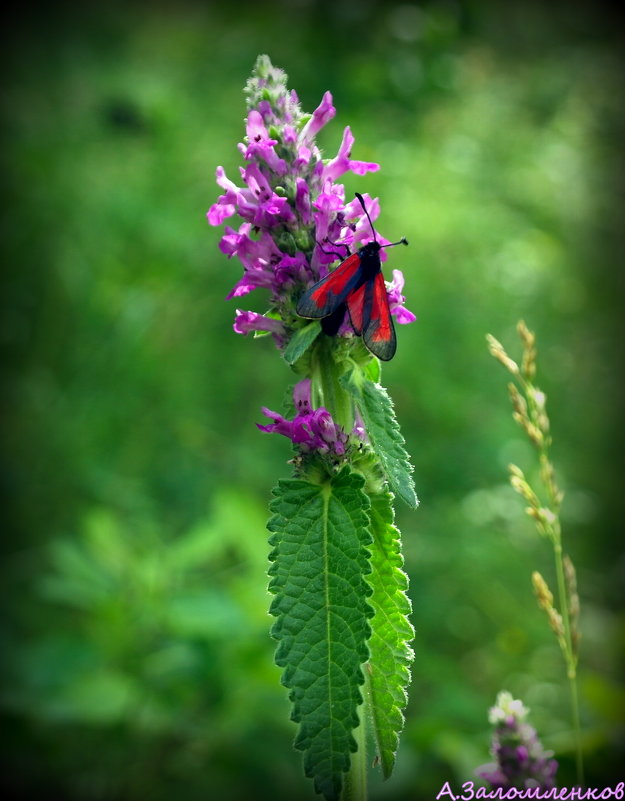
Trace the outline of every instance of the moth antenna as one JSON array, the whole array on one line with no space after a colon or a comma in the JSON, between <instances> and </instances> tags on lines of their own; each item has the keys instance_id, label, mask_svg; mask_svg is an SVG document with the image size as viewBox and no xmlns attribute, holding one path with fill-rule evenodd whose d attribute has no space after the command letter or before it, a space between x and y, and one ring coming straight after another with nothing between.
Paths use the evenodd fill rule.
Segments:
<instances>
[{"instance_id":1,"label":"moth antenna","mask_svg":"<svg viewBox=\"0 0 625 801\"><path fill-rule=\"evenodd\" d=\"M362 196L360 193L356 192L355 195L359 201L368 220L373 234L374 241L377 243L376 233Z\"/></svg>"},{"instance_id":2,"label":"moth antenna","mask_svg":"<svg viewBox=\"0 0 625 801\"><path fill-rule=\"evenodd\" d=\"M374 241L377 243L377 239L375 229L373 225L362 196L360 193L356 192L355 195L359 201L368 220L373 234ZM408 240L403 236L398 242L392 243L388 243L384 245L380 245L381 248L392 247L401 244L408 245Z\"/></svg>"},{"instance_id":3,"label":"moth antenna","mask_svg":"<svg viewBox=\"0 0 625 801\"><path fill-rule=\"evenodd\" d=\"M400 239L400 240L394 243L388 243L379 247L383 248L390 247L402 244L405 245L409 245L408 241L405 236Z\"/></svg>"}]
</instances>

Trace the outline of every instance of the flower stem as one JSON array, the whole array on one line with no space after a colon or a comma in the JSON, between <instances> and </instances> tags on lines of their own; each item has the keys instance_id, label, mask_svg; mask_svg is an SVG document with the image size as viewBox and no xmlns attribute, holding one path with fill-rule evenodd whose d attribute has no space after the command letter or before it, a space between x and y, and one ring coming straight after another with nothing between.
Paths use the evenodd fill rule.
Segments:
<instances>
[{"instance_id":1,"label":"flower stem","mask_svg":"<svg viewBox=\"0 0 625 801\"><path fill-rule=\"evenodd\" d=\"M579 787L585 786L581 731L577 681L574 675L569 681L574 729L575 737L576 774Z\"/></svg>"},{"instance_id":2,"label":"flower stem","mask_svg":"<svg viewBox=\"0 0 625 801\"><path fill-rule=\"evenodd\" d=\"M351 755L350 767L341 796L341 801L367 801L368 796L367 789L367 769L366 736L367 707L368 701L366 692L363 703L358 709L360 723L353 733L357 743L357 751Z\"/></svg>"},{"instance_id":3,"label":"flower stem","mask_svg":"<svg viewBox=\"0 0 625 801\"><path fill-rule=\"evenodd\" d=\"M314 406L323 405L330 413L335 421L348 433L354 426L354 416L352 399L348 392L342 387L339 381L342 372L334 357L333 344L331 338L321 334L317 341L312 364L312 373Z\"/></svg>"},{"instance_id":4,"label":"flower stem","mask_svg":"<svg viewBox=\"0 0 625 801\"><path fill-rule=\"evenodd\" d=\"M584 784L584 775L580 719L576 670L576 661L573 649L569 611L568 596L565 582L559 521L555 521L559 524L555 527L553 540L559 598L564 630L566 649L564 654L571 697L571 706L575 744L576 773L578 784L581 788Z\"/></svg>"},{"instance_id":5,"label":"flower stem","mask_svg":"<svg viewBox=\"0 0 625 801\"><path fill-rule=\"evenodd\" d=\"M563 651L571 697L571 707L575 746L576 774L578 784L581 788L584 784L584 774L580 719L576 671L577 661L574 649L569 604L569 594L567 590L563 560L562 537L559 513L561 501L561 497L551 476L553 475L549 456L549 440L543 442L540 451L540 464L548 466L547 474L549 478L545 482L551 506L555 516L554 522L551 528L551 540L553 545L559 600L564 632L564 644Z\"/></svg>"}]
</instances>

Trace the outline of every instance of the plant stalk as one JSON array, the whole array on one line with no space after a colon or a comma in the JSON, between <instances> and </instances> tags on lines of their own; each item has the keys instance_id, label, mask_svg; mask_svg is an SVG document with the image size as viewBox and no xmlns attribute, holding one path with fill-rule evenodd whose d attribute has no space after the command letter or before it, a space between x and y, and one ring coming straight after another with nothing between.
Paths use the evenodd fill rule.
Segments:
<instances>
[{"instance_id":1,"label":"plant stalk","mask_svg":"<svg viewBox=\"0 0 625 801\"><path fill-rule=\"evenodd\" d=\"M579 706L577 683L576 662L573 649L569 613L568 598L565 581L559 523L555 528L553 541L559 598L566 646L565 659L571 697L571 705L575 743L575 754L577 782L580 787L584 787L584 774Z\"/></svg>"},{"instance_id":2,"label":"plant stalk","mask_svg":"<svg viewBox=\"0 0 625 801\"><path fill-rule=\"evenodd\" d=\"M367 801L368 796L367 783L366 722L368 718L368 702L367 693L364 693L364 702L358 707L359 725L353 732L357 745L357 751L351 755L349 771L346 775L344 788L341 796L341 801Z\"/></svg>"},{"instance_id":3,"label":"plant stalk","mask_svg":"<svg viewBox=\"0 0 625 801\"><path fill-rule=\"evenodd\" d=\"M354 423L353 403L350 395L341 385L339 381L342 372L334 357L332 339L322 333L318 338L312 363L313 399L313 405L318 406L323 405L330 413L335 421L348 433L352 430Z\"/></svg>"}]
</instances>

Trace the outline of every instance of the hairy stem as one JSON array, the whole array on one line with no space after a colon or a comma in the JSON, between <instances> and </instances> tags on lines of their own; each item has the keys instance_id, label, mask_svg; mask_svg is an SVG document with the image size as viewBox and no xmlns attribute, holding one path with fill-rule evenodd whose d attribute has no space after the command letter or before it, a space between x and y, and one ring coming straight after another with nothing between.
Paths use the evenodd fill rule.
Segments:
<instances>
[{"instance_id":1,"label":"hairy stem","mask_svg":"<svg viewBox=\"0 0 625 801\"><path fill-rule=\"evenodd\" d=\"M354 418L353 403L350 395L341 385L339 381L342 371L334 358L332 338L321 334L318 339L316 344L312 367L313 395L315 405L323 405L330 413L335 421L348 433L354 426Z\"/></svg>"},{"instance_id":2,"label":"hairy stem","mask_svg":"<svg viewBox=\"0 0 625 801\"><path fill-rule=\"evenodd\" d=\"M349 772L346 776L345 786L341 795L341 801L367 801L368 796L367 787L367 764L366 741L366 722L368 718L368 695L365 691L363 704L358 708L360 723L353 733L357 743L357 751L351 755Z\"/></svg>"}]
</instances>

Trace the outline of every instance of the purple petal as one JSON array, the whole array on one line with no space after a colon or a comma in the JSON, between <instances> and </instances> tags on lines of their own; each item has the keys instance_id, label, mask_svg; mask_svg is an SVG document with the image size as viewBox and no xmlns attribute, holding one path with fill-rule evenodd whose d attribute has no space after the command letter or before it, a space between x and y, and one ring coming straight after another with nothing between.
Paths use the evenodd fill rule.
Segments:
<instances>
[{"instance_id":1,"label":"purple petal","mask_svg":"<svg viewBox=\"0 0 625 801\"><path fill-rule=\"evenodd\" d=\"M311 142L324 125L335 116L336 110L333 105L333 99L330 92L326 91L319 106L315 110L311 118L306 124L302 130L299 138L301 143L307 143Z\"/></svg>"},{"instance_id":2,"label":"purple petal","mask_svg":"<svg viewBox=\"0 0 625 801\"><path fill-rule=\"evenodd\" d=\"M314 411L311 420L311 427L314 433L320 436L326 443L331 444L335 442L338 438L336 426L329 411L322 406Z\"/></svg>"},{"instance_id":3,"label":"purple petal","mask_svg":"<svg viewBox=\"0 0 625 801\"><path fill-rule=\"evenodd\" d=\"M289 438L292 436L292 423L279 414L270 410L266 407L262 407L262 411L265 416L273 420L274 422L268 425L256 424L261 431L268 433L278 433Z\"/></svg>"},{"instance_id":4,"label":"purple petal","mask_svg":"<svg viewBox=\"0 0 625 801\"><path fill-rule=\"evenodd\" d=\"M288 169L285 161L276 155L274 148L278 141L270 138L261 115L257 110L251 110L248 115L246 128L248 143L247 149L244 146L240 148L245 158L249 160L256 158L264 160L273 171L279 175L284 175Z\"/></svg>"},{"instance_id":5,"label":"purple petal","mask_svg":"<svg viewBox=\"0 0 625 801\"><path fill-rule=\"evenodd\" d=\"M308 184L302 178L298 178L296 182L296 188L295 205L298 212L303 223L307 226L312 220L312 213L310 201L310 194Z\"/></svg>"},{"instance_id":6,"label":"purple petal","mask_svg":"<svg viewBox=\"0 0 625 801\"><path fill-rule=\"evenodd\" d=\"M310 413L311 407L311 379L304 379L295 385L293 395L294 406L297 414L306 414Z\"/></svg>"},{"instance_id":7,"label":"purple petal","mask_svg":"<svg viewBox=\"0 0 625 801\"><path fill-rule=\"evenodd\" d=\"M405 283L403 273L396 269L392 272L393 278L387 288L391 313L394 315L399 324L408 324L413 322L418 318L404 306L405 298L402 294L402 290Z\"/></svg>"},{"instance_id":8,"label":"purple petal","mask_svg":"<svg viewBox=\"0 0 625 801\"><path fill-rule=\"evenodd\" d=\"M221 225L224 220L230 217L235 213L236 209L234 205L225 202L219 201L211 206L207 213L207 217L209 224L216 226Z\"/></svg>"},{"instance_id":9,"label":"purple petal","mask_svg":"<svg viewBox=\"0 0 625 801\"><path fill-rule=\"evenodd\" d=\"M246 335L253 331L265 331L277 334L284 335L285 333L284 325L281 321L270 318L258 313L250 311L244 311L237 309L233 326L235 333Z\"/></svg>"},{"instance_id":10,"label":"purple petal","mask_svg":"<svg viewBox=\"0 0 625 801\"><path fill-rule=\"evenodd\" d=\"M324 180L329 180L334 181L343 174L350 170L357 174L362 175L369 171L375 171L379 169L379 164L359 161L350 161L351 150L355 141L354 137L349 126L344 129L342 141L338 151L337 156L324 166L322 175Z\"/></svg>"},{"instance_id":11,"label":"purple petal","mask_svg":"<svg viewBox=\"0 0 625 801\"><path fill-rule=\"evenodd\" d=\"M356 410L355 415L354 425L352 431L352 436L356 437L364 442L368 442L368 438L365 426L361 416L357 408Z\"/></svg>"}]
</instances>

